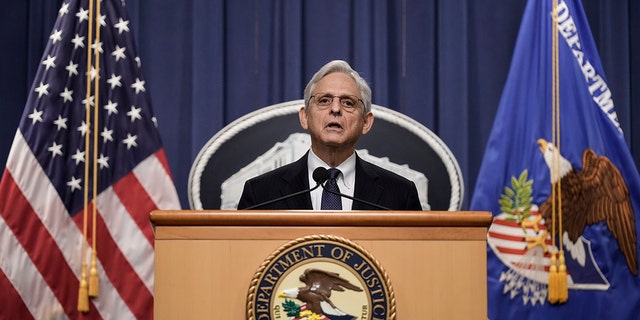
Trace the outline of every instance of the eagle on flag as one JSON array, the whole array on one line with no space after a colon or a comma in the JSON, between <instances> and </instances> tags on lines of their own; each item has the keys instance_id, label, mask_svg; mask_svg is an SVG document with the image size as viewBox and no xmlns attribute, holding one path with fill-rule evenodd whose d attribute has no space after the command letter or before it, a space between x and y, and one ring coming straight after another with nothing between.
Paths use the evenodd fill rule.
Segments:
<instances>
[{"instance_id":1,"label":"eagle on flag","mask_svg":"<svg viewBox=\"0 0 640 320\"><path fill-rule=\"evenodd\" d=\"M583 152L583 162L581 171L577 172L566 158L561 157L560 164L562 225L570 240L575 243L583 233L586 226L596 224L604 220L618 243L620 249L624 255L630 272L634 275L638 275L638 261L636 247L637 240L634 214L627 185L616 166L605 156L597 156L592 149L588 148ZM553 168L553 154L557 151L554 145L543 139L538 139L538 145L549 168ZM552 229L550 224L552 213L552 195L540 206L540 213L547 223L547 228ZM551 174L552 184L556 183L556 175ZM556 229L558 235L563 233ZM555 207L560 208L557 202Z\"/></svg>"}]
</instances>

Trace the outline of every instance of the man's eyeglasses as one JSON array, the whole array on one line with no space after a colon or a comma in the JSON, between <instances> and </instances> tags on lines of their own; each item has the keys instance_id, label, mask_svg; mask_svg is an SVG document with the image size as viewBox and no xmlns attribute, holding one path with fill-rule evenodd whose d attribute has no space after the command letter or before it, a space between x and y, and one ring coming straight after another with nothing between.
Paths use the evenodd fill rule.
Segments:
<instances>
[{"instance_id":1,"label":"man's eyeglasses","mask_svg":"<svg viewBox=\"0 0 640 320\"><path fill-rule=\"evenodd\" d=\"M338 98L341 106L345 111L350 112L354 112L357 108L359 100L364 104L364 102L356 96L352 95L347 95L335 96L331 94L327 93L319 93L311 96L310 101L314 101L318 108L322 110L328 108L333 102L334 98Z\"/></svg>"}]
</instances>

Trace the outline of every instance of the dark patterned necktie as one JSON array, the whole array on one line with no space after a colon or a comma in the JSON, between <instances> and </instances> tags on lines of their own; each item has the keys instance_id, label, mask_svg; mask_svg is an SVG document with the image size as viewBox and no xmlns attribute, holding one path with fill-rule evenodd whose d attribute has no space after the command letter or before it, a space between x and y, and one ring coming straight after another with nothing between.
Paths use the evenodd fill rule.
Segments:
<instances>
[{"instance_id":1,"label":"dark patterned necktie","mask_svg":"<svg viewBox=\"0 0 640 320\"><path fill-rule=\"evenodd\" d=\"M322 194L321 209L324 210L342 210L341 196L334 194L327 191L328 190L332 191L336 193L341 193L337 184L337 178L341 172L335 168L328 169L329 177L325 184L325 187Z\"/></svg>"}]
</instances>

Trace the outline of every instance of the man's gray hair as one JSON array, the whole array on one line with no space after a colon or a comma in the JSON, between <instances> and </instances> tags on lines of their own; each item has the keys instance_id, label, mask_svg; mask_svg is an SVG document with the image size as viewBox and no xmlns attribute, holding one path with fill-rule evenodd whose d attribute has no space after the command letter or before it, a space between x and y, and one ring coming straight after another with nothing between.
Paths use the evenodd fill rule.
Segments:
<instances>
[{"instance_id":1,"label":"man's gray hair","mask_svg":"<svg viewBox=\"0 0 640 320\"><path fill-rule=\"evenodd\" d=\"M367 114L371 109L371 90L365 79L360 76L358 72L353 69L348 63L342 60L333 60L325 65L317 71L305 87L304 93L305 107L309 107L309 101L311 97L311 93L315 87L315 86L321 79L329 74L338 72L348 75L354 79L359 89L364 104L363 111L363 115Z\"/></svg>"}]
</instances>

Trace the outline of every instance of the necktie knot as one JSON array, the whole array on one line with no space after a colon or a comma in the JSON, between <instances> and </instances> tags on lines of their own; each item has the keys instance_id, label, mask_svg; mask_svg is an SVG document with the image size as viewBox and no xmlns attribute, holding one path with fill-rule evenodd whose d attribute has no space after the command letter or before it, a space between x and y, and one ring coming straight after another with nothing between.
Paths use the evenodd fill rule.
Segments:
<instances>
[{"instance_id":1,"label":"necktie knot","mask_svg":"<svg viewBox=\"0 0 640 320\"><path fill-rule=\"evenodd\" d=\"M336 180L339 175L342 172L338 169L336 168L330 168L329 170L328 168L329 179Z\"/></svg>"},{"instance_id":2,"label":"necktie knot","mask_svg":"<svg viewBox=\"0 0 640 320\"><path fill-rule=\"evenodd\" d=\"M329 177L325 184L322 196L321 209L324 210L342 210L341 197L336 193L341 193L337 184L337 178L341 172L341 171L335 168L329 168L328 173Z\"/></svg>"}]
</instances>

